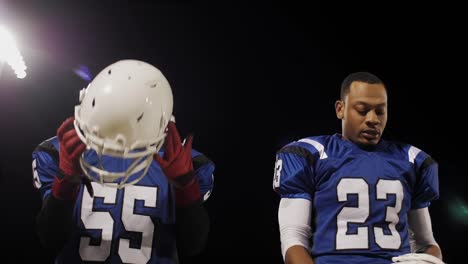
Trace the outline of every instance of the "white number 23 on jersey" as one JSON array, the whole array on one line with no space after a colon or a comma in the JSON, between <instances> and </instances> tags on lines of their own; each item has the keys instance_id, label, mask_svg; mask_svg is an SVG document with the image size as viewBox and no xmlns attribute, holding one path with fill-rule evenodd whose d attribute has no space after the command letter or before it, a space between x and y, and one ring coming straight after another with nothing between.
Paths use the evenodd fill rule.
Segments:
<instances>
[{"instance_id":1,"label":"white number 23 on jersey","mask_svg":"<svg viewBox=\"0 0 468 264\"><path fill-rule=\"evenodd\" d=\"M337 216L336 250L351 249L365 249L369 248L369 227L357 227L357 234L347 234L348 223L355 223L353 224L365 223L369 215L371 209L369 199L369 186L365 180L361 178L342 178L337 186L337 196L339 202L346 202L348 194L357 194L358 198L358 207L343 207ZM388 235L384 234L382 227L375 227L371 230L374 234L376 244L383 249L398 249L401 244L401 240L400 235L395 226L399 221L398 213L400 212L404 196L403 187L400 181L396 180L388 180L380 179L376 186L376 197L377 201L384 201L388 199L387 195L392 194L396 196L395 207L387 206L386 209L385 221L389 223L387 228L392 232Z\"/></svg>"}]
</instances>

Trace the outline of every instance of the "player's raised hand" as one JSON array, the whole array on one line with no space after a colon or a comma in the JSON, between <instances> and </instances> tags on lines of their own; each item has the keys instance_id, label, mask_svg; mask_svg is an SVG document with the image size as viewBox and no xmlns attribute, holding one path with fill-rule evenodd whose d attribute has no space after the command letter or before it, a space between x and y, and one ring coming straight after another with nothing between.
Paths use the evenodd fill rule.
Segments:
<instances>
[{"instance_id":1,"label":"player's raised hand","mask_svg":"<svg viewBox=\"0 0 468 264\"><path fill-rule=\"evenodd\" d=\"M158 163L171 184L176 187L175 190L175 195L176 205L179 207L185 207L201 199L199 184L194 172L193 168L191 152L192 152L192 148L193 136L190 135L185 142L185 144L183 144L174 122L169 122L167 134L164 145L164 153L162 158L159 154L155 154L155 159Z\"/></svg>"},{"instance_id":2,"label":"player's raised hand","mask_svg":"<svg viewBox=\"0 0 468 264\"><path fill-rule=\"evenodd\" d=\"M62 200L75 200L78 191L78 187L84 178L79 162L79 158L86 148L86 146L79 138L73 126L74 118L70 117L65 120L57 130L57 137L59 141L59 169L52 185L52 192L55 197ZM85 180L85 183L91 196L93 195L93 191L90 182Z\"/></svg>"},{"instance_id":3,"label":"player's raised hand","mask_svg":"<svg viewBox=\"0 0 468 264\"><path fill-rule=\"evenodd\" d=\"M73 125L74 120L73 116L65 120L57 130L57 135L59 142L60 146L59 155L60 159L59 163L59 167L64 174L69 176L76 175L81 175L82 171L79 164L79 159L80 155L85 151L86 145L81 141L76 132Z\"/></svg>"},{"instance_id":4,"label":"player's raised hand","mask_svg":"<svg viewBox=\"0 0 468 264\"><path fill-rule=\"evenodd\" d=\"M190 184L194 178L192 160L191 154L193 137L192 135L189 136L185 144L182 144L181 139L174 122L169 122L167 134L164 145L164 153L162 158L159 154L155 154L155 158L161 167L168 180L177 187L183 187Z\"/></svg>"}]
</instances>

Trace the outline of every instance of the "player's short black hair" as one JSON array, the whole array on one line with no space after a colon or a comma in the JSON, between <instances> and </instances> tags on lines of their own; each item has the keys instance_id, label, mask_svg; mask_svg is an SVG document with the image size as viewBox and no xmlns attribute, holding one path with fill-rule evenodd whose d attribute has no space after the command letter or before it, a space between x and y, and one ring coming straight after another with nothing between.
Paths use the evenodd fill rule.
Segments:
<instances>
[{"instance_id":1,"label":"player's short black hair","mask_svg":"<svg viewBox=\"0 0 468 264\"><path fill-rule=\"evenodd\" d=\"M356 72L349 74L343 81L341 85L341 91L340 96L342 101L349 92L350 87L352 83L356 81L363 82L370 84L381 84L385 86L385 85L382 80L375 75L369 72Z\"/></svg>"}]
</instances>

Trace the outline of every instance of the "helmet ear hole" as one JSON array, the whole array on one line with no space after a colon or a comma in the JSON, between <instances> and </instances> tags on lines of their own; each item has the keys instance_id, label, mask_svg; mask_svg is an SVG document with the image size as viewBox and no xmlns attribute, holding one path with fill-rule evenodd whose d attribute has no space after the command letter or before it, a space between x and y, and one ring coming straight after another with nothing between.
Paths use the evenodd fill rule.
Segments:
<instances>
[{"instance_id":1,"label":"helmet ear hole","mask_svg":"<svg viewBox=\"0 0 468 264\"><path fill-rule=\"evenodd\" d=\"M92 105L93 109L95 106L95 98L93 98Z\"/></svg>"},{"instance_id":2,"label":"helmet ear hole","mask_svg":"<svg viewBox=\"0 0 468 264\"><path fill-rule=\"evenodd\" d=\"M139 123L142 118L144 114L144 112L137 118L137 123L138 121Z\"/></svg>"}]
</instances>

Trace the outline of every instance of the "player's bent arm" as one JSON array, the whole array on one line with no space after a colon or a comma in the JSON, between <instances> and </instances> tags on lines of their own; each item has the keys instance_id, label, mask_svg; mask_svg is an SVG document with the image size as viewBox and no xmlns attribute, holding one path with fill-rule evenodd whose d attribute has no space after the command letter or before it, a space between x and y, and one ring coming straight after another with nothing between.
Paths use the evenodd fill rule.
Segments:
<instances>
[{"instance_id":1,"label":"player's bent arm","mask_svg":"<svg viewBox=\"0 0 468 264\"><path fill-rule=\"evenodd\" d=\"M431 219L428 208L424 208L411 210L408 214L409 227L414 234L414 239L415 247L414 251L417 253L424 253L432 255L442 260L442 253L440 248L433 236Z\"/></svg>"},{"instance_id":2,"label":"player's bent arm","mask_svg":"<svg viewBox=\"0 0 468 264\"><path fill-rule=\"evenodd\" d=\"M42 206L36 217L36 231L40 242L44 248L55 250L60 250L66 242L73 226L73 216L74 200L63 199L57 198L54 194L54 186L57 187L56 183L58 180L59 168L60 153L51 141L45 141L39 145L33 153L33 175L35 182L35 186L39 191L42 198Z\"/></svg>"},{"instance_id":3,"label":"player's bent arm","mask_svg":"<svg viewBox=\"0 0 468 264\"><path fill-rule=\"evenodd\" d=\"M52 195L48 195L44 200L41 209L36 218L37 231L40 242L45 248L56 251L60 250L68 239L73 224L72 219L74 205L74 201L66 201L57 199Z\"/></svg>"},{"instance_id":4,"label":"player's bent arm","mask_svg":"<svg viewBox=\"0 0 468 264\"><path fill-rule=\"evenodd\" d=\"M193 256L201 253L205 247L207 241L210 223L208 214L203 204L203 200L200 199L187 205L176 207L176 236L179 254L183 256Z\"/></svg>"},{"instance_id":5,"label":"player's bent arm","mask_svg":"<svg viewBox=\"0 0 468 264\"><path fill-rule=\"evenodd\" d=\"M303 263L314 263L308 251L309 245L309 239L311 236L311 203L308 199L294 198L282 198L279 205L278 216L280 235L282 253L286 264Z\"/></svg>"},{"instance_id":6,"label":"player's bent arm","mask_svg":"<svg viewBox=\"0 0 468 264\"><path fill-rule=\"evenodd\" d=\"M213 179L214 163L200 153L192 158L195 179L190 185L181 188L179 187L174 187L176 204L176 225L177 243L178 251L180 256L194 256L200 254L204 249L207 243L210 226L210 221L208 213L204 206L204 202L209 196L212 189Z\"/></svg>"}]
</instances>

